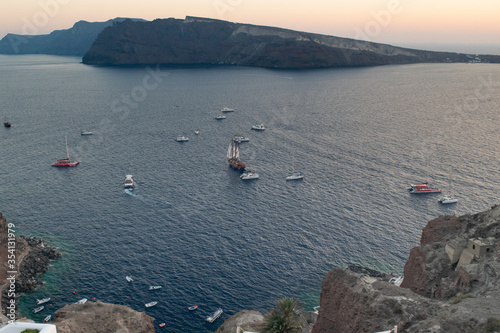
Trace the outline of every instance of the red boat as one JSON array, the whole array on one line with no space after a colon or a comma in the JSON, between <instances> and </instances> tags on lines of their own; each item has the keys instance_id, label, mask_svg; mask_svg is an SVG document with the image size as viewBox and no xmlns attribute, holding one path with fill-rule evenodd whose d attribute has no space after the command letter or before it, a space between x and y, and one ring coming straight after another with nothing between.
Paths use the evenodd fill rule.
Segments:
<instances>
[{"instance_id":1,"label":"red boat","mask_svg":"<svg viewBox=\"0 0 500 333\"><path fill-rule=\"evenodd\" d=\"M67 158L63 159L58 159L56 163L52 164L52 166L59 167L74 167L78 165L80 163L77 161L72 161L69 159L69 155L67 143L67 138L65 137L66 142L66 146Z\"/></svg>"},{"instance_id":2,"label":"red boat","mask_svg":"<svg viewBox=\"0 0 500 333\"><path fill-rule=\"evenodd\" d=\"M421 188L414 188L410 190L410 193L415 194L435 193L439 193L443 192L440 189L431 187L425 187Z\"/></svg>"},{"instance_id":3,"label":"red boat","mask_svg":"<svg viewBox=\"0 0 500 333\"><path fill-rule=\"evenodd\" d=\"M410 188L408 189L421 188L425 188L429 186L428 182L424 182L422 183L418 183L410 184Z\"/></svg>"}]
</instances>

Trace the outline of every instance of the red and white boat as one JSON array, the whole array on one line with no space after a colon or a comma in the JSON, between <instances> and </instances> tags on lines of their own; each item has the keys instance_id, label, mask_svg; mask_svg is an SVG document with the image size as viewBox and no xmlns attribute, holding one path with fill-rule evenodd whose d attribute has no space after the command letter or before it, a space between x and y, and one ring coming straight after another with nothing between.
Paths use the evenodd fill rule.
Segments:
<instances>
[{"instance_id":1,"label":"red and white boat","mask_svg":"<svg viewBox=\"0 0 500 333\"><path fill-rule=\"evenodd\" d=\"M421 183L414 183L409 185L411 186L407 189L410 190L421 188L427 188L429 186L428 182L423 182Z\"/></svg>"},{"instance_id":2,"label":"red and white boat","mask_svg":"<svg viewBox=\"0 0 500 333\"><path fill-rule=\"evenodd\" d=\"M56 163L52 164L52 166L59 167L73 167L77 166L80 162L76 161L73 161L69 159L69 155L67 141L67 137L65 137L66 145L66 149L67 157L64 159L58 159Z\"/></svg>"},{"instance_id":3,"label":"red and white boat","mask_svg":"<svg viewBox=\"0 0 500 333\"><path fill-rule=\"evenodd\" d=\"M430 187L426 186L428 187L414 188L410 190L410 193L414 194L418 194L435 193L440 193L443 191L439 189L434 187Z\"/></svg>"}]
</instances>

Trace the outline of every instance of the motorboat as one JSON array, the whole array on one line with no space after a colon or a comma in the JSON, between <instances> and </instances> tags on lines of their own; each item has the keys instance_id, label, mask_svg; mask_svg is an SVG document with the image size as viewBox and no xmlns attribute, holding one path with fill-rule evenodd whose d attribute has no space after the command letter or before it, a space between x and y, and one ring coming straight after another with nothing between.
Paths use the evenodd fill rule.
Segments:
<instances>
[{"instance_id":1,"label":"motorboat","mask_svg":"<svg viewBox=\"0 0 500 333\"><path fill-rule=\"evenodd\" d=\"M188 310L192 311L197 309L199 307L197 305L193 305L193 306L188 307Z\"/></svg>"},{"instance_id":2,"label":"motorboat","mask_svg":"<svg viewBox=\"0 0 500 333\"><path fill-rule=\"evenodd\" d=\"M226 107L223 107L221 110L221 112L234 112L234 109Z\"/></svg>"},{"instance_id":3,"label":"motorboat","mask_svg":"<svg viewBox=\"0 0 500 333\"><path fill-rule=\"evenodd\" d=\"M75 303L78 304L84 304L88 301L87 298L83 298L81 299L77 302Z\"/></svg>"},{"instance_id":4,"label":"motorboat","mask_svg":"<svg viewBox=\"0 0 500 333\"><path fill-rule=\"evenodd\" d=\"M401 276L397 277L392 277L389 281L389 283L391 283L397 286L400 286L402 284L404 277L405 276Z\"/></svg>"},{"instance_id":5,"label":"motorboat","mask_svg":"<svg viewBox=\"0 0 500 333\"><path fill-rule=\"evenodd\" d=\"M211 323L217 319L223 312L224 311L220 308L219 307L213 314L209 315L206 319L206 321Z\"/></svg>"},{"instance_id":6,"label":"motorboat","mask_svg":"<svg viewBox=\"0 0 500 333\"><path fill-rule=\"evenodd\" d=\"M455 203L459 202L457 201L459 200L453 197L448 196L444 196L440 198L439 199L438 201L443 204L448 204Z\"/></svg>"},{"instance_id":7,"label":"motorboat","mask_svg":"<svg viewBox=\"0 0 500 333\"><path fill-rule=\"evenodd\" d=\"M149 290L155 290L160 289L163 287L159 285L155 285L157 286L149 286Z\"/></svg>"},{"instance_id":8,"label":"motorboat","mask_svg":"<svg viewBox=\"0 0 500 333\"><path fill-rule=\"evenodd\" d=\"M134 279L130 276L126 276L126 280L129 282L132 282L133 280Z\"/></svg>"},{"instance_id":9,"label":"motorboat","mask_svg":"<svg viewBox=\"0 0 500 333\"><path fill-rule=\"evenodd\" d=\"M408 190L411 190L417 188L427 188L429 186L428 182L423 182L421 183L416 183L410 184L410 187L409 185Z\"/></svg>"},{"instance_id":10,"label":"motorboat","mask_svg":"<svg viewBox=\"0 0 500 333\"><path fill-rule=\"evenodd\" d=\"M51 298L49 296L48 298L38 299L36 301L37 305L40 305L45 303L49 301L50 301Z\"/></svg>"},{"instance_id":11,"label":"motorboat","mask_svg":"<svg viewBox=\"0 0 500 333\"><path fill-rule=\"evenodd\" d=\"M11 123L9 121L5 121L4 124L4 126L8 128L11 127Z\"/></svg>"},{"instance_id":12,"label":"motorboat","mask_svg":"<svg viewBox=\"0 0 500 333\"><path fill-rule=\"evenodd\" d=\"M163 327L167 324L165 323L161 323L160 322L159 327Z\"/></svg>"},{"instance_id":13,"label":"motorboat","mask_svg":"<svg viewBox=\"0 0 500 333\"><path fill-rule=\"evenodd\" d=\"M128 174L125 178L124 188L134 189L134 180L132 175Z\"/></svg>"},{"instance_id":14,"label":"motorboat","mask_svg":"<svg viewBox=\"0 0 500 333\"><path fill-rule=\"evenodd\" d=\"M199 135L200 132L199 129L197 129L193 132L197 135Z\"/></svg>"},{"instance_id":15,"label":"motorboat","mask_svg":"<svg viewBox=\"0 0 500 333\"><path fill-rule=\"evenodd\" d=\"M246 172L245 172L239 177L243 180L247 180L258 179L259 177L259 175L257 173L248 171Z\"/></svg>"},{"instance_id":16,"label":"motorboat","mask_svg":"<svg viewBox=\"0 0 500 333\"><path fill-rule=\"evenodd\" d=\"M293 174L286 177L286 180L297 180L302 179L304 178L304 174L303 176L302 172L294 172Z\"/></svg>"},{"instance_id":17,"label":"motorboat","mask_svg":"<svg viewBox=\"0 0 500 333\"><path fill-rule=\"evenodd\" d=\"M215 118L215 119L220 120L226 119L226 116L222 115L223 114L218 114Z\"/></svg>"},{"instance_id":18,"label":"motorboat","mask_svg":"<svg viewBox=\"0 0 500 333\"><path fill-rule=\"evenodd\" d=\"M44 322L48 322L52 319L52 315L49 315L45 317L43 321Z\"/></svg>"},{"instance_id":19,"label":"motorboat","mask_svg":"<svg viewBox=\"0 0 500 333\"><path fill-rule=\"evenodd\" d=\"M434 187L423 187L421 188L412 188L410 191L410 193L415 194L419 194L436 193L440 193L443 191L439 189Z\"/></svg>"},{"instance_id":20,"label":"motorboat","mask_svg":"<svg viewBox=\"0 0 500 333\"><path fill-rule=\"evenodd\" d=\"M237 135L234 137L234 141L239 142L249 142L249 138L243 136Z\"/></svg>"},{"instance_id":21,"label":"motorboat","mask_svg":"<svg viewBox=\"0 0 500 333\"><path fill-rule=\"evenodd\" d=\"M176 139L177 142L184 142L189 141L189 138L184 136L178 136Z\"/></svg>"},{"instance_id":22,"label":"motorboat","mask_svg":"<svg viewBox=\"0 0 500 333\"><path fill-rule=\"evenodd\" d=\"M153 302L146 303L145 306L146 307L152 307L156 305L157 305L158 302L157 301L153 301Z\"/></svg>"},{"instance_id":23,"label":"motorboat","mask_svg":"<svg viewBox=\"0 0 500 333\"><path fill-rule=\"evenodd\" d=\"M81 135L84 136L89 135L93 135L93 132L83 130L82 132L81 130Z\"/></svg>"},{"instance_id":24,"label":"motorboat","mask_svg":"<svg viewBox=\"0 0 500 333\"><path fill-rule=\"evenodd\" d=\"M255 130L262 131L266 129L264 125L262 124L257 124L259 125L254 125L250 128L253 130Z\"/></svg>"},{"instance_id":25,"label":"motorboat","mask_svg":"<svg viewBox=\"0 0 500 333\"><path fill-rule=\"evenodd\" d=\"M37 313L43 310L44 308L43 304L42 306L40 306L34 309L33 312L33 313Z\"/></svg>"},{"instance_id":26,"label":"motorboat","mask_svg":"<svg viewBox=\"0 0 500 333\"><path fill-rule=\"evenodd\" d=\"M71 161L69 158L69 154L67 142L67 137L65 137L66 146L66 150L67 156L65 159L58 159L56 163L52 164L52 166L59 167L75 167L80 163L77 161Z\"/></svg>"}]
</instances>

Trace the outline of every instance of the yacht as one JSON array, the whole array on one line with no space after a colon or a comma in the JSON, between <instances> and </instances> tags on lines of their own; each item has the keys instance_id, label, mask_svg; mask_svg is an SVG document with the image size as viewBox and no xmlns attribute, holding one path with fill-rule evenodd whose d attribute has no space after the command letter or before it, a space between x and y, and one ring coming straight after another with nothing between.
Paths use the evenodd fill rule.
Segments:
<instances>
[{"instance_id":1,"label":"yacht","mask_svg":"<svg viewBox=\"0 0 500 333\"><path fill-rule=\"evenodd\" d=\"M126 174L124 186L126 189L129 188L134 188L134 183L133 176L129 174L127 176Z\"/></svg>"},{"instance_id":2,"label":"yacht","mask_svg":"<svg viewBox=\"0 0 500 333\"><path fill-rule=\"evenodd\" d=\"M239 177L243 180L247 180L258 179L259 177L260 176L257 173L253 172L246 171L248 172L245 172Z\"/></svg>"},{"instance_id":3,"label":"yacht","mask_svg":"<svg viewBox=\"0 0 500 333\"><path fill-rule=\"evenodd\" d=\"M177 142L184 142L189 141L189 138L184 136L178 136L176 139Z\"/></svg>"},{"instance_id":4,"label":"yacht","mask_svg":"<svg viewBox=\"0 0 500 333\"><path fill-rule=\"evenodd\" d=\"M440 198L439 199L438 201L443 204L448 204L455 203L459 202L457 201L459 200L453 197L448 196L444 196Z\"/></svg>"},{"instance_id":5,"label":"yacht","mask_svg":"<svg viewBox=\"0 0 500 333\"><path fill-rule=\"evenodd\" d=\"M286 177L286 180L296 180L303 179L304 177L304 175L300 172L294 172L293 174Z\"/></svg>"},{"instance_id":6,"label":"yacht","mask_svg":"<svg viewBox=\"0 0 500 333\"><path fill-rule=\"evenodd\" d=\"M416 183L410 184L410 187L409 185L408 190L411 190L417 188L427 188L429 186L428 182L423 182L421 183Z\"/></svg>"},{"instance_id":7,"label":"yacht","mask_svg":"<svg viewBox=\"0 0 500 333\"><path fill-rule=\"evenodd\" d=\"M249 138L239 135L237 135L234 137L234 141L239 142L249 142Z\"/></svg>"},{"instance_id":8,"label":"yacht","mask_svg":"<svg viewBox=\"0 0 500 333\"><path fill-rule=\"evenodd\" d=\"M214 118L218 120L226 119L226 116L222 115L223 114L219 114Z\"/></svg>"},{"instance_id":9,"label":"yacht","mask_svg":"<svg viewBox=\"0 0 500 333\"><path fill-rule=\"evenodd\" d=\"M93 132L83 130L82 132L81 130L81 134L82 136L89 135L93 135Z\"/></svg>"},{"instance_id":10,"label":"yacht","mask_svg":"<svg viewBox=\"0 0 500 333\"><path fill-rule=\"evenodd\" d=\"M206 318L206 321L211 323L217 319L223 312L224 311L220 308L219 308L212 314Z\"/></svg>"},{"instance_id":11,"label":"yacht","mask_svg":"<svg viewBox=\"0 0 500 333\"><path fill-rule=\"evenodd\" d=\"M434 187L423 187L421 188L412 188L410 191L410 193L414 194L418 194L435 193L440 193L443 191L439 189Z\"/></svg>"},{"instance_id":12,"label":"yacht","mask_svg":"<svg viewBox=\"0 0 500 333\"><path fill-rule=\"evenodd\" d=\"M262 131L266 129L264 125L263 124L259 124L257 125L253 125L251 129L254 130Z\"/></svg>"},{"instance_id":13,"label":"yacht","mask_svg":"<svg viewBox=\"0 0 500 333\"><path fill-rule=\"evenodd\" d=\"M69 155L68 147L67 143L67 139L65 136L67 158L62 159L58 159L56 163L52 164L52 166L57 167L76 167L79 163L78 161L74 161L70 160Z\"/></svg>"},{"instance_id":14,"label":"yacht","mask_svg":"<svg viewBox=\"0 0 500 333\"><path fill-rule=\"evenodd\" d=\"M221 112L234 112L234 109L226 107L223 107L221 110Z\"/></svg>"}]
</instances>

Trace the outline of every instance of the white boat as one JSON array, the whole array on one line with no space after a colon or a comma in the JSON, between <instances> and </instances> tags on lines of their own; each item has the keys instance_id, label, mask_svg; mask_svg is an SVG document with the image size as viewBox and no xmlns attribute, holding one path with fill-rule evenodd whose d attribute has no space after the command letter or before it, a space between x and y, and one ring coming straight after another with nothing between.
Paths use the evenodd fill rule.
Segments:
<instances>
[{"instance_id":1,"label":"white boat","mask_svg":"<svg viewBox=\"0 0 500 333\"><path fill-rule=\"evenodd\" d=\"M44 322L48 322L52 319L52 315L49 315L45 317L43 321Z\"/></svg>"},{"instance_id":2,"label":"white boat","mask_svg":"<svg viewBox=\"0 0 500 333\"><path fill-rule=\"evenodd\" d=\"M129 174L130 175L126 175L125 179L124 188L134 188L134 183L133 176Z\"/></svg>"},{"instance_id":3,"label":"white boat","mask_svg":"<svg viewBox=\"0 0 500 333\"><path fill-rule=\"evenodd\" d=\"M221 110L221 112L234 112L234 109L226 107L223 107Z\"/></svg>"},{"instance_id":4,"label":"white boat","mask_svg":"<svg viewBox=\"0 0 500 333\"><path fill-rule=\"evenodd\" d=\"M257 173L248 171L246 172L245 172L239 177L243 180L247 180L258 179L259 177L259 175Z\"/></svg>"},{"instance_id":5,"label":"white boat","mask_svg":"<svg viewBox=\"0 0 500 333\"><path fill-rule=\"evenodd\" d=\"M156 301L152 301L154 302L147 303L146 302L145 307L152 307L156 305L157 305L158 302Z\"/></svg>"},{"instance_id":6,"label":"white boat","mask_svg":"<svg viewBox=\"0 0 500 333\"><path fill-rule=\"evenodd\" d=\"M392 277L389 281L389 283L391 283L397 286L400 286L402 284L404 277L405 276L401 276L397 277Z\"/></svg>"},{"instance_id":7,"label":"white boat","mask_svg":"<svg viewBox=\"0 0 500 333\"><path fill-rule=\"evenodd\" d=\"M76 301L76 304L85 304L87 302L87 298L82 298L84 299L80 299L77 303Z\"/></svg>"},{"instance_id":8,"label":"white boat","mask_svg":"<svg viewBox=\"0 0 500 333\"><path fill-rule=\"evenodd\" d=\"M226 116L222 115L223 114L219 114L214 118L218 120L226 119Z\"/></svg>"},{"instance_id":9,"label":"white boat","mask_svg":"<svg viewBox=\"0 0 500 333\"><path fill-rule=\"evenodd\" d=\"M304 175L300 172L294 172L293 174L286 177L286 180L296 180L303 179L304 177Z\"/></svg>"},{"instance_id":10,"label":"white boat","mask_svg":"<svg viewBox=\"0 0 500 333\"><path fill-rule=\"evenodd\" d=\"M182 142L189 141L189 138L184 136L178 136L176 139L177 142Z\"/></svg>"},{"instance_id":11,"label":"white boat","mask_svg":"<svg viewBox=\"0 0 500 333\"><path fill-rule=\"evenodd\" d=\"M249 142L249 138L243 136L237 135L234 137L234 141L237 142Z\"/></svg>"},{"instance_id":12,"label":"white boat","mask_svg":"<svg viewBox=\"0 0 500 333\"><path fill-rule=\"evenodd\" d=\"M199 129L197 129L194 131L196 135L199 135L200 132Z\"/></svg>"},{"instance_id":13,"label":"white boat","mask_svg":"<svg viewBox=\"0 0 500 333\"><path fill-rule=\"evenodd\" d=\"M82 136L89 135L93 135L93 132L83 130L82 132L81 130L81 134Z\"/></svg>"},{"instance_id":14,"label":"white boat","mask_svg":"<svg viewBox=\"0 0 500 333\"><path fill-rule=\"evenodd\" d=\"M250 128L253 130L255 130L262 131L266 129L264 125L262 124L257 124L259 125L254 125Z\"/></svg>"},{"instance_id":15,"label":"white boat","mask_svg":"<svg viewBox=\"0 0 500 333\"><path fill-rule=\"evenodd\" d=\"M458 199L455 198L450 196L444 196L440 198L439 199L438 201L443 204L447 204L456 203L458 202Z\"/></svg>"},{"instance_id":16,"label":"white boat","mask_svg":"<svg viewBox=\"0 0 500 333\"><path fill-rule=\"evenodd\" d=\"M223 312L224 311L220 308L219 307L213 314L209 315L206 319L206 321L211 323L217 319Z\"/></svg>"},{"instance_id":17,"label":"white boat","mask_svg":"<svg viewBox=\"0 0 500 333\"><path fill-rule=\"evenodd\" d=\"M40 305L49 301L50 301L51 298L49 296L48 298L38 299L36 301L37 305Z\"/></svg>"},{"instance_id":18,"label":"white boat","mask_svg":"<svg viewBox=\"0 0 500 333\"><path fill-rule=\"evenodd\" d=\"M43 304L42 306L40 306L34 309L33 312L33 313L37 313L44 309L44 308Z\"/></svg>"},{"instance_id":19,"label":"white boat","mask_svg":"<svg viewBox=\"0 0 500 333\"><path fill-rule=\"evenodd\" d=\"M160 289L163 287L159 285L155 285L157 286L149 286L149 290L155 290Z\"/></svg>"},{"instance_id":20,"label":"white boat","mask_svg":"<svg viewBox=\"0 0 500 333\"><path fill-rule=\"evenodd\" d=\"M126 276L126 280L129 282L132 282L133 280L131 276Z\"/></svg>"}]
</instances>

